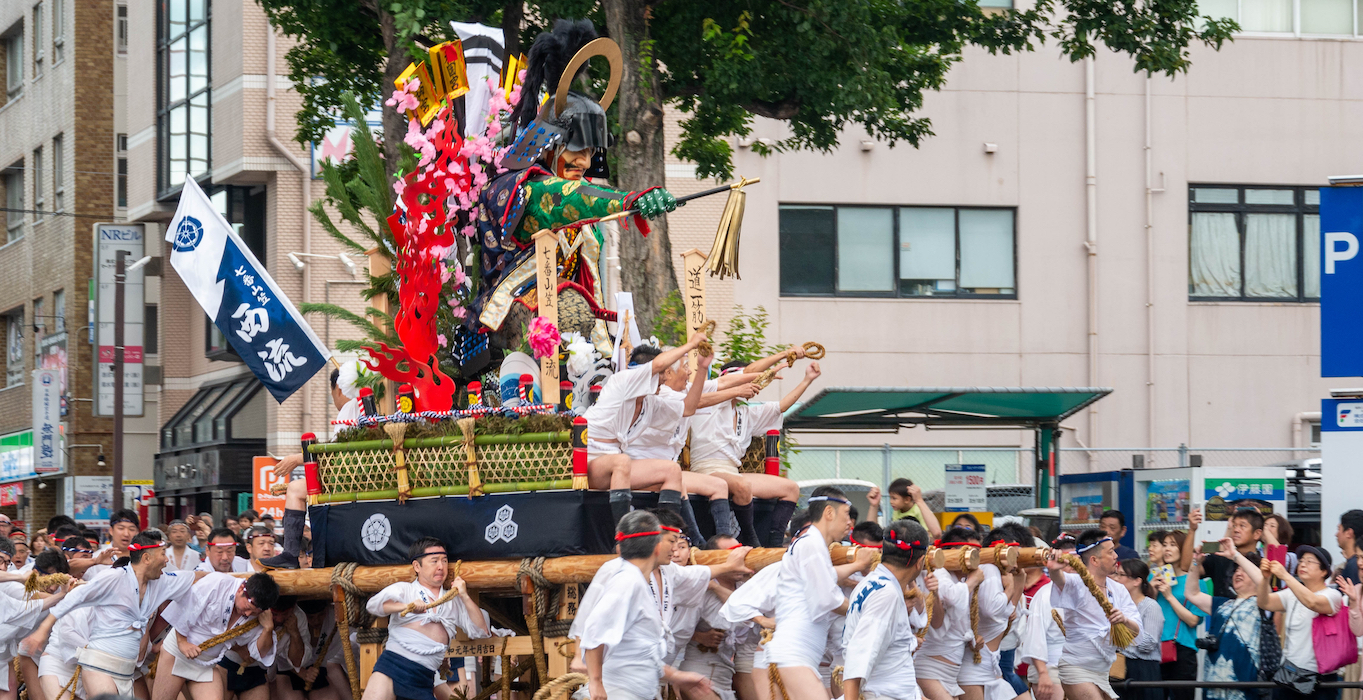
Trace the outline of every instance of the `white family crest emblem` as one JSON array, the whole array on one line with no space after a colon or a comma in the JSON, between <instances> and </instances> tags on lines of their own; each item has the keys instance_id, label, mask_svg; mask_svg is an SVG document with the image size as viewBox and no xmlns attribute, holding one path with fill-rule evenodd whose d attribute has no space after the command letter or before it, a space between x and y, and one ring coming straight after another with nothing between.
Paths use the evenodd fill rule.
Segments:
<instances>
[{"instance_id":1,"label":"white family crest emblem","mask_svg":"<svg viewBox=\"0 0 1363 700\"><path fill-rule=\"evenodd\" d=\"M518 525L512 519L514 511L510 505L504 505L497 510L495 520L485 528L485 540L491 544L501 541L510 542L515 539L518 533Z\"/></svg>"},{"instance_id":2,"label":"white family crest emblem","mask_svg":"<svg viewBox=\"0 0 1363 700\"><path fill-rule=\"evenodd\" d=\"M370 516L361 527L361 541L368 550L376 552L381 550L388 544L391 534L391 523L385 515L379 513Z\"/></svg>"}]
</instances>

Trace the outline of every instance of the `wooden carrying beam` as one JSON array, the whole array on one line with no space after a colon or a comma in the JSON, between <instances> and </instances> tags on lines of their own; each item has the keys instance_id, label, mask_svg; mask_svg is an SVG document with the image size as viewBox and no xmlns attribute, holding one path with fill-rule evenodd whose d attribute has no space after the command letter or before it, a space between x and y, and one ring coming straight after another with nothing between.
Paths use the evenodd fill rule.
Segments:
<instances>
[{"instance_id":1,"label":"wooden carrying beam","mask_svg":"<svg viewBox=\"0 0 1363 700\"><path fill-rule=\"evenodd\" d=\"M470 589L516 589L520 560L499 560L495 561L464 561L459 573ZM612 555L583 555L545 559L542 573L554 584L589 583L600 565L616 557ZM331 568L321 569L277 570L269 572L281 587L281 594L310 598L330 598ZM353 576L354 584L364 593L375 593L393 583L411 581L414 577L411 565L356 567ZM754 571L781 560L785 550L777 548L760 548L750 551L744 563ZM721 565L729 554L726 550L697 551L696 562L702 565ZM856 548L833 544L830 551L833 564L838 565L852 561ZM244 577L250 573L236 575Z\"/></svg>"}]
</instances>

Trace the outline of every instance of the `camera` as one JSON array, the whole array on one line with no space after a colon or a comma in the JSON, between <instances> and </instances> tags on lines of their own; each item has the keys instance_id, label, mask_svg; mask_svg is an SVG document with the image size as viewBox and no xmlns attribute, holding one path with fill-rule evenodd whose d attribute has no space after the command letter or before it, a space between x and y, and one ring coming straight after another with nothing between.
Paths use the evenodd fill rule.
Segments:
<instances>
[{"instance_id":1,"label":"camera","mask_svg":"<svg viewBox=\"0 0 1363 700\"><path fill-rule=\"evenodd\" d=\"M1203 635L1195 640L1195 647L1205 650L1209 654L1215 654L1219 647L1219 638L1211 635Z\"/></svg>"}]
</instances>

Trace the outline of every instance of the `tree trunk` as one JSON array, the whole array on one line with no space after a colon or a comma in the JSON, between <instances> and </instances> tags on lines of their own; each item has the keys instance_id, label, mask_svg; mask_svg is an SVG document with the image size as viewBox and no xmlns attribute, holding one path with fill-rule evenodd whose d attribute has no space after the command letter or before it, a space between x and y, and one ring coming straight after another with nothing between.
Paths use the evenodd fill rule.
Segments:
<instances>
[{"instance_id":1,"label":"tree trunk","mask_svg":"<svg viewBox=\"0 0 1363 700\"><path fill-rule=\"evenodd\" d=\"M621 47L623 58L623 74L617 102L621 136L615 145L616 161L615 184L622 189L635 191L665 184L663 112L656 67L651 56L641 56L648 44L648 3L643 0L602 0L608 33ZM651 335L655 316L668 293L677 288L666 217L649 222L652 232L645 238L622 230L620 249L622 290L632 292L640 333L646 337Z\"/></svg>"},{"instance_id":2,"label":"tree trunk","mask_svg":"<svg viewBox=\"0 0 1363 700\"><path fill-rule=\"evenodd\" d=\"M385 171L391 182L397 170L400 153L399 147L408 130L406 114L401 114L393 107L385 104L393 92L395 81L412 61L406 48L407 39L398 37L392 14L381 8L378 12L387 57L379 97L382 109L383 137L382 147L385 160Z\"/></svg>"},{"instance_id":3,"label":"tree trunk","mask_svg":"<svg viewBox=\"0 0 1363 700\"><path fill-rule=\"evenodd\" d=\"M501 27L504 33L504 54L503 59L504 63L522 52L520 44L519 33L522 27L524 14L524 2L520 0L510 0L503 5Z\"/></svg>"}]
</instances>

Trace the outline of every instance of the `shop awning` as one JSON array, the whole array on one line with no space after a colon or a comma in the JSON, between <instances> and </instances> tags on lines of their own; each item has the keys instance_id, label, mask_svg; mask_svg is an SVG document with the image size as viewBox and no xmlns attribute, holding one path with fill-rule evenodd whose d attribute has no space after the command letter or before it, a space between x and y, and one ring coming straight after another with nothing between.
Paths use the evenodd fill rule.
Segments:
<instances>
[{"instance_id":1,"label":"shop awning","mask_svg":"<svg viewBox=\"0 0 1363 700\"><path fill-rule=\"evenodd\" d=\"M823 390L785 417L786 430L802 432L897 432L899 428L920 425L931 427L989 427L1003 429L1034 429L1041 426L1054 426L1110 393L1109 388L1038 387L831 387Z\"/></svg>"}]
</instances>

